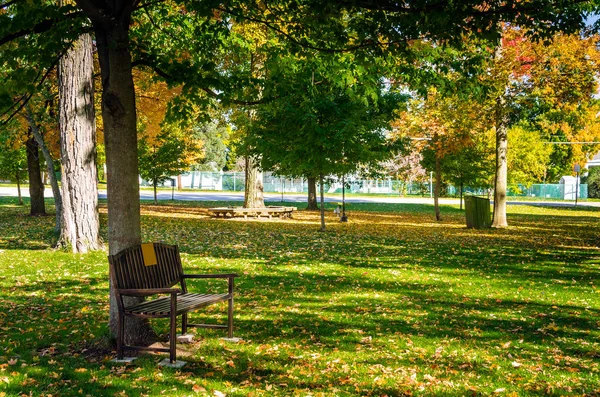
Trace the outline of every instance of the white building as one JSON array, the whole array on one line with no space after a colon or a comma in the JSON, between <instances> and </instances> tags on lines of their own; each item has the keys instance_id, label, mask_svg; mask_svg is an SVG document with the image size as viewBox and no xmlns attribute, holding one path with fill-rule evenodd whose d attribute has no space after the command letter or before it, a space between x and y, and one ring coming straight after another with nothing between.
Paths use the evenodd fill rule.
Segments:
<instances>
[{"instance_id":1,"label":"white building","mask_svg":"<svg viewBox=\"0 0 600 397\"><path fill-rule=\"evenodd\" d=\"M588 161L585 167L586 168L595 167L600 166L600 152L598 152L592 159Z\"/></svg>"}]
</instances>

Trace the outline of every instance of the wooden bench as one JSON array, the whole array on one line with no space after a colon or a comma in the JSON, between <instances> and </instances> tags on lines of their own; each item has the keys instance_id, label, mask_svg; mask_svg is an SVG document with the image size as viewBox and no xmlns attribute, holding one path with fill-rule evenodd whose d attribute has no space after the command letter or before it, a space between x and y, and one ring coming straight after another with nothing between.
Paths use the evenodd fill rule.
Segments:
<instances>
[{"instance_id":1,"label":"wooden bench","mask_svg":"<svg viewBox=\"0 0 600 397\"><path fill-rule=\"evenodd\" d=\"M117 359L123 359L123 349L128 349L168 352L171 365L176 363L176 317L182 315L182 334L187 334L187 327L216 328L227 329L229 339L233 337L233 294L235 274L184 274L178 247L160 243L152 243L134 246L109 257L110 275L118 307ZM157 318L170 318L170 335L169 348L160 348L124 345L124 325L126 317ZM224 301L228 301L228 325L188 324L188 313L209 305ZM228 292L204 294L187 292L186 279L213 279L223 278L228 280ZM147 297L161 294L166 296L129 305L123 300L124 296Z\"/></svg>"},{"instance_id":2,"label":"wooden bench","mask_svg":"<svg viewBox=\"0 0 600 397\"><path fill-rule=\"evenodd\" d=\"M265 216L270 219L274 216L285 217L291 218L293 211L297 210L297 207L271 206L260 208L227 207L221 207L209 208L208 210L214 217L231 217L242 216L245 218L252 216L256 217Z\"/></svg>"}]
</instances>

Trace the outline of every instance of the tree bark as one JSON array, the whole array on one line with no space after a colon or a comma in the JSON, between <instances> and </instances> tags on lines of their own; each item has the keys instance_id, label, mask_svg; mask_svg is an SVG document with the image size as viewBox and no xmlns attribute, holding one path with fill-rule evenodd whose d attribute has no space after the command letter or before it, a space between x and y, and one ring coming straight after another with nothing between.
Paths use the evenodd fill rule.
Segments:
<instances>
[{"instance_id":1,"label":"tree bark","mask_svg":"<svg viewBox=\"0 0 600 397\"><path fill-rule=\"evenodd\" d=\"M500 89L496 101L494 111L494 120L496 132L496 164L494 184L493 217L491 226L495 228L503 228L508 226L506 215L507 171L508 135L509 115L507 109L507 89L509 82L510 75L500 75L495 77L495 79L504 83ZM504 57L502 41L497 47L495 51L495 58L498 62Z\"/></svg>"},{"instance_id":2,"label":"tree bark","mask_svg":"<svg viewBox=\"0 0 600 397\"><path fill-rule=\"evenodd\" d=\"M46 215L44 196L44 185L42 181L38 144L33 136L31 136L26 143L29 182L30 204L30 215L35 216Z\"/></svg>"},{"instance_id":3,"label":"tree bark","mask_svg":"<svg viewBox=\"0 0 600 397\"><path fill-rule=\"evenodd\" d=\"M309 177L307 178L308 188L308 201L307 210L319 210L319 207L317 201L317 197L316 178L314 177Z\"/></svg>"},{"instance_id":4,"label":"tree bark","mask_svg":"<svg viewBox=\"0 0 600 397\"><path fill-rule=\"evenodd\" d=\"M157 197L157 181L155 180L153 180L153 184L154 200L154 204L156 205L158 204Z\"/></svg>"},{"instance_id":5,"label":"tree bark","mask_svg":"<svg viewBox=\"0 0 600 397\"><path fill-rule=\"evenodd\" d=\"M51 154L35 121L34 115L28 103L26 106L26 117L31 131L38 145L41 150L45 160L47 170L47 174L49 179L55 203L55 213L56 218L55 225L55 233L59 235L61 228L61 224L62 210L63 208L61 195L55 173L55 164Z\"/></svg>"},{"instance_id":6,"label":"tree bark","mask_svg":"<svg viewBox=\"0 0 600 397\"><path fill-rule=\"evenodd\" d=\"M138 174L137 135L135 93L132 75L131 56L129 46L129 36L130 16L137 2L133 0L122 1L116 11L109 9L101 9L93 2L86 0L77 0L78 4L92 21L94 28L102 81L102 111L105 141L107 172L108 232L109 254L115 254L126 248L141 243L140 204ZM138 344L151 343L155 336L147 321L128 318L125 324L125 338L128 343ZM111 285L110 314L110 330L114 336L117 331L117 305ZM125 304L130 304L140 299L130 297Z\"/></svg>"},{"instance_id":7,"label":"tree bark","mask_svg":"<svg viewBox=\"0 0 600 397\"><path fill-rule=\"evenodd\" d=\"M459 197L460 203L460 208L458 209L462 210L463 208L463 192L464 186L463 188L463 183L461 180L460 185L460 199Z\"/></svg>"},{"instance_id":8,"label":"tree bark","mask_svg":"<svg viewBox=\"0 0 600 397\"><path fill-rule=\"evenodd\" d=\"M245 161L245 172L246 176L245 185L245 191L244 208L265 208L264 199L264 189L262 177L262 173L259 169L257 159L252 156L246 156Z\"/></svg>"},{"instance_id":9,"label":"tree bark","mask_svg":"<svg viewBox=\"0 0 600 397\"><path fill-rule=\"evenodd\" d=\"M502 95L497 98L495 115L496 121L496 168L495 173L493 215L492 227L497 228L502 228L508 226L506 215L506 207L507 203L506 199L507 189L507 165L508 143L508 116L505 110L505 97Z\"/></svg>"},{"instance_id":10,"label":"tree bark","mask_svg":"<svg viewBox=\"0 0 600 397\"><path fill-rule=\"evenodd\" d=\"M74 43L74 47L63 56L59 63L59 124L61 148L61 183L63 202L63 208L59 244L70 248L73 253L82 253L103 248L99 232L98 198L96 156L96 131L93 86L93 61L91 36L85 33Z\"/></svg>"},{"instance_id":11,"label":"tree bark","mask_svg":"<svg viewBox=\"0 0 600 397\"><path fill-rule=\"evenodd\" d=\"M17 172L15 176L16 176L16 180L18 192L18 204L22 206L23 204L21 189L21 182L19 172Z\"/></svg>"},{"instance_id":12,"label":"tree bark","mask_svg":"<svg viewBox=\"0 0 600 397\"><path fill-rule=\"evenodd\" d=\"M435 176L434 201L434 205L436 220L441 221L442 220L441 213L439 206L439 196L441 184L441 160L436 150L435 159Z\"/></svg>"},{"instance_id":13,"label":"tree bark","mask_svg":"<svg viewBox=\"0 0 600 397\"><path fill-rule=\"evenodd\" d=\"M324 205L324 176L320 174L319 180L320 178L320 202L321 206L320 211L321 227L320 231L324 232L326 230L325 219L325 215L324 210L325 212Z\"/></svg>"}]
</instances>

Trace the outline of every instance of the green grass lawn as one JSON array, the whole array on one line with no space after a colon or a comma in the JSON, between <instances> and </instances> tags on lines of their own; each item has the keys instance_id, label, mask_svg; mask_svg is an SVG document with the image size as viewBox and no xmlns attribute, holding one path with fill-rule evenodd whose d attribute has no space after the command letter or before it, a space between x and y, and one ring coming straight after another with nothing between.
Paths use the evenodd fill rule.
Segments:
<instances>
[{"instance_id":1,"label":"green grass lawn","mask_svg":"<svg viewBox=\"0 0 600 397\"><path fill-rule=\"evenodd\" d=\"M30 218L26 207L16 206L16 199L0 198L0 396L105 396L354 396L600 396L600 210L509 206L509 229L476 231L464 228L464 214L455 207L443 206L444 222L433 222L433 208L427 205L352 204L348 224L342 224L328 212L328 231L320 234L318 212L299 211L292 220L217 220L209 218L204 208L222 203L144 205L142 219L144 240L180 244L186 272L237 272L235 334L244 340L239 343L223 342L221 331L198 330L195 344L182 347L181 358L189 362L181 371L156 366L163 356L145 355L130 365L112 364L114 353L108 335L108 283L106 251L79 256L51 249L54 216ZM193 315L200 321L225 321L225 303ZM166 339L167 321L153 321L158 334ZM102 207L103 226L107 211ZM209 288L218 288L217 279Z\"/></svg>"}]
</instances>

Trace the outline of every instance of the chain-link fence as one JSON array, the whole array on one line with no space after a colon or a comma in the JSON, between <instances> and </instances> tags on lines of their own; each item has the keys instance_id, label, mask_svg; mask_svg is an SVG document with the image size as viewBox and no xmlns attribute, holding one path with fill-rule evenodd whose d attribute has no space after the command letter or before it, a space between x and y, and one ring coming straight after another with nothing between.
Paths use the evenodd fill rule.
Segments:
<instances>
[{"instance_id":1,"label":"chain-link fence","mask_svg":"<svg viewBox=\"0 0 600 397\"><path fill-rule=\"evenodd\" d=\"M390 178L382 179L365 179L347 178L346 183L346 194L374 194L396 196L418 196L427 197L432 195L433 181L417 183L408 183ZM206 172L194 171L180 175L180 188L222 191L244 191L245 186L245 174L241 172ZM508 197L524 197L544 199L569 200L575 200L576 192L579 199L586 199L588 195L587 184L548 184L518 185L510 186L507 193ZM268 173L263 173L264 192L270 193L308 193L308 183L306 179L281 177ZM329 178L324 185L325 193L342 193L342 181ZM468 187L463 187L464 193L486 196L490 193L487 189L476 189ZM459 189L451 185L445 185L443 195L448 196L459 196Z\"/></svg>"}]
</instances>

